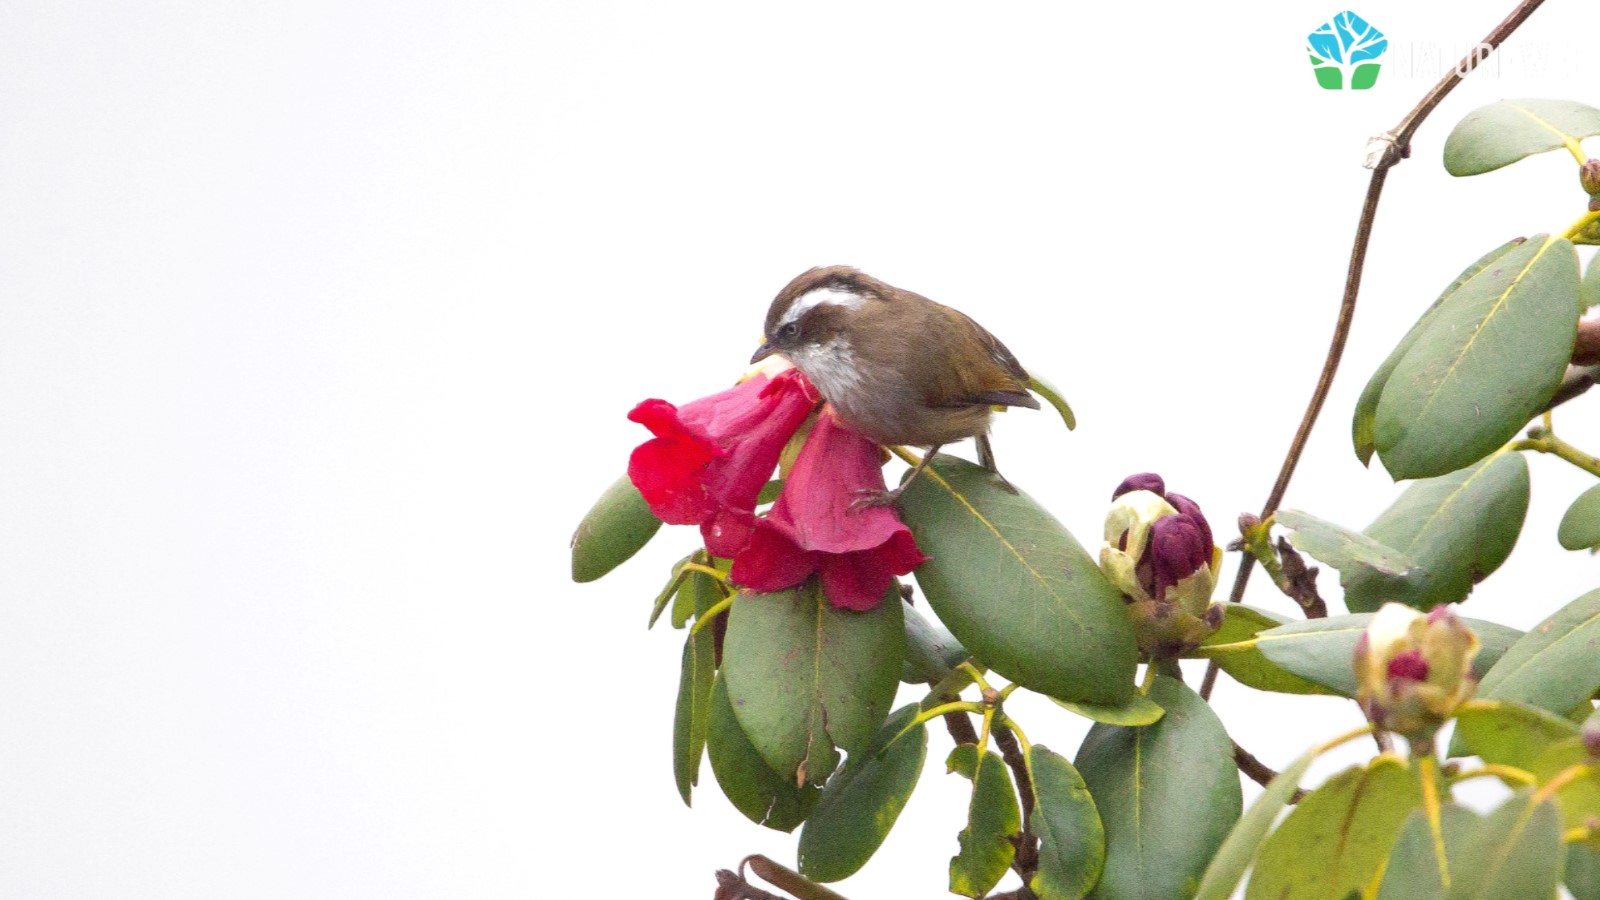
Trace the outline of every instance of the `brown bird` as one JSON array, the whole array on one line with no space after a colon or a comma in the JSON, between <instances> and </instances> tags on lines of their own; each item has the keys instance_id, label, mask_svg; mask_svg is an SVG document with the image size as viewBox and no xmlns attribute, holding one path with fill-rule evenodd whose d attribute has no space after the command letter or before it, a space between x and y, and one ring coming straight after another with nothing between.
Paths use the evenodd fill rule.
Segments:
<instances>
[{"instance_id":1,"label":"brown bird","mask_svg":"<svg viewBox=\"0 0 1600 900\"><path fill-rule=\"evenodd\" d=\"M980 462L998 476L987 437L992 411L998 406L1041 408L1028 390L1029 376L1008 349L995 337L963 313L845 266L813 268L792 280L773 300L765 322L764 341L751 363L780 353L809 379L849 427L880 444L928 447L924 459L898 489L862 498L865 505L893 503L942 446L967 437L976 437Z\"/></svg>"}]
</instances>

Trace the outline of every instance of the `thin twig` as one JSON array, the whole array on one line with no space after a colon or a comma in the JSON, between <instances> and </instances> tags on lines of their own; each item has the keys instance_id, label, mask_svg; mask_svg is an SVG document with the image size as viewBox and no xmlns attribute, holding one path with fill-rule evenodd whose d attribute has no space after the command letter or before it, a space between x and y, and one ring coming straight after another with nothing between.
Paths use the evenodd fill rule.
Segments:
<instances>
[{"instance_id":1,"label":"thin twig","mask_svg":"<svg viewBox=\"0 0 1600 900\"><path fill-rule=\"evenodd\" d=\"M1267 766L1237 743L1233 742L1233 755L1237 768L1244 774L1263 787L1267 787L1278 775L1279 773ZM1298 803L1307 793L1302 789L1297 789L1289 803Z\"/></svg>"},{"instance_id":2,"label":"thin twig","mask_svg":"<svg viewBox=\"0 0 1600 900\"><path fill-rule=\"evenodd\" d=\"M1388 170L1410 155L1410 140L1425 120L1459 82L1512 35L1545 0L1524 0L1454 67L1440 79L1394 129L1375 139L1367 164L1372 170L1349 259L1346 282L1335 329L1319 379L1260 516L1264 521L1278 509L1328 395L1348 339L1373 226ZM1253 557L1243 556L1229 601L1241 602L1253 567ZM1219 668L1214 660L1208 667L1200 694L1208 699Z\"/></svg>"}]
</instances>

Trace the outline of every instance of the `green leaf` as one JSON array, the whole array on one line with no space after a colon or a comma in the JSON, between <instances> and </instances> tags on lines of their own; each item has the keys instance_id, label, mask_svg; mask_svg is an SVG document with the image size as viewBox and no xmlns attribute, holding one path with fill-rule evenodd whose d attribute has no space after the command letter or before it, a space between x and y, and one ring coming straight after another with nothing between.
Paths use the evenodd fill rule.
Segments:
<instances>
[{"instance_id":1,"label":"green leaf","mask_svg":"<svg viewBox=\"0 0 1600 900\"><path fill-rule=\"evenodd\" d=\"M1391 599L1427 612L1435 605L1463 601L1477 583L1497 569L1509 555L1519 535L1529 502L1528 465L1520 453L1505 452L1491 456L1471 468L1411 484L1391 506L1363 531L1369 537L1406 555L1418 568L1404 577L1389 577L1364 568L1340 572L1345 604L1353 612L1372 612Z\"/></svg>"},{"instance_id":2,"label":"green leaf","mask_svg":"<svg viewBox=\"0 0 1600 900\"><path fill-rule=\"evenodd\" d=\"M839 759L835 746L853 752L864 749L884 720L893 702L904 652L904 634L898 586L891 584L883 603L870 612L857 612L831 607L814 577L796 589L772 594L740 593L731 606L723 650L723 672L735 713L763 759L775 771L820 785L833 771Z\"/></svg>"},{"instance_id":3,"label":"green leaf","mask_svg":"<svg viewBox=\"0 0 1600 900\"><path fill-rule=\"evenodd\" d=\"M1319 754L1319 749L1315 748L1296 758L1273 779L1233 828L1207 868L1195 897L1199 900L1228 900L1233 894L1281 810L1288 804L1309 767Z\"/></svg>"},{"instance_id":4,"label":"green leaf","mask_svg":"<svg viewBox=\"0 0 1600 900\"><path fill-rule=\"evenodd\" d=\"M974 781L967 826L958 836L960 851L950 862L950 892L968 897L980 898L987 894L1007 871L1015 855L1014 838L1021 833L1022 823L1016 795L1008 770L1000 757L991 751L983 755L980 766L976 746L962 743L952 751L947 760L948 771L957 772Z\"/></svg>"},{"instance_id":5,"label":"green leaf","mask_svg":"<svg viewBox=\"0 0 1600 900\"><path fill-rule=\"evenodd\" d=\"M1280 510L1275 517L1277 523L1292 531L1290 542L1293 546L1341 572L1352 569L1362 569L1393 577L1403 577L1414 567L1412 562L1403 554L1359 532L1349 530L1306 513L1294 510Z\"/></svg>"},{"instance_id":6,"label":"green leaf","mask_svg":"<svg viewBox=\"0 0 1600 900\"><path fill-rule=\"evenodd\" d=\"M1054 407L1069 430L1075 430L1076 424L1075 415L1065 399L1053 385L1037 375L1030 375L1029 390L1041 396Z\"/></svg>"},{"instance_id":7,"label":"green leaf","mask_svg":"<svg viewBox=\"0 0 1600 900\"><path fill-rule=\"evenodd\" d=\"M1391 851L1376 900L1443 900L1449 887L1441 877L1441 869L1449 873L1452 883L1460 878L1461 859L1467 845L1476 833L1480 820L1476 813L1465 807L1449 802L1440 805L1440 829L1436 835L1424 809L1413 810L1407 818ZM1440 867L1438 853L1441 838L1445 851L1445 865Z\"/></svg>"},{"instance_id":8,"label":"green leaf","mask_svg":"<svg viewBox=\"0 0 1600 900\"><path fill-rule=\"evenodd\" d=\"M1449 900L1527 900L1553 897L1560 882L1565 854L1560 813L1554 800L1534 804L1532 790L1523 790L1514 795L1479 824L1460 861L1460 877L1452 877Z\"/></svg>"},{"instance_id":9,"label":"green leaf","mask_svg":"<svg viewBox=\"0 0 1600 900\"><path fill-rule=\"evenodd\" d=\"M1444 301L1463 285L1470 281L1485 268L1513 248L1524 242L1525 238L1516 238L1485 254L1465 269L1433 302L1401 340L1370 378L1357 402L1352 424L1352 436L1356 453L1364 465L1368 465L1376 448L1375 427L1377 406L1383 390L1395 368L1423 332L1430 316Z\"/></svg>"},{"instance_id":10,"label":"green leaf","mask_svg":"<svg viewBox=\"0 0 1600 900\"><path fill-rule=\"evenodd\" d=\"M1485 699L1472 699L1461 706L1456 713L1456 725L1449 752L1451 756L1477 755L1488 763L1529 769L1544 749L1555 743L1578 736L1579 730L1576 725L1559 715L1514 701Z\"/></svg>"},{"instance_id":11,"label":"green leaf","mask_svg":"<svg viewBox=\"0 0 1600 900\"><path fill-rule=\"evenodd\" d=\"M1595 485L1580 495L1565 512L1558 529L1558 541L1563 548L1570 550L1593 549L1600 545L1600 485Z\"/></svg>"},{"instance_id":12,"label":"green leaf","mask_svg":"<svg viewBox=\"0 0 1600 900\"><path fill-rule=\"evenodd\" d=\"M680 629L686 626L691 618L704 612L704 607L708 607L724 597L717 581L704 573L690 571L684 574L684 579L673 601L671 619L674 629Z\"/></svg>"},{"instance_id":13,"label":"green leaf","mask_svg":"<svg viewBox=\"0 0 1600 900\"><path fill-rule=\"evenodd\" d=\"M1570 146L1575 147L1582 138L1600 133L1600 110L1574 101L1532 98L1504 100L1473 110L1455 126L1445 143L1444 162L1446 170L1453 176L1471 176L1495 170L1531 155Z\"/></svg>"},{"instance_id":14,"label":"green leaf","mask_svg":"<svg viewBox=\"0 0 1600 900\"><path fill-rule=\"evenodd\" d=\"M1377 406L1374 437L1377 453L1395 479L1442 476L1478 461L1508 442L1548 402L1564 375L1577 334L1579 272L1575 250L1568 239L1538 236L1513 249L1455 291L1429 317L1425 328L1388 378Z\"/></svg>"},{"instance_id":15,"label":"green leaf","mask_svg":"<svg viewBox=\"0 0 1600 900\"><path fill-rule=\"evenodd\" d=\"M711 693L716 669L714 628L708 627L688 633L683 649L679 690L676 703L673 736L673 754L674 772L679 792L686 805L691 805L692 787L698 784L698 775L709 726ZM701 616L722 597L714 579L700 573L692 573L683 586L682 593L691 596L696 615Z\"/></svg>"},{"instance_id":16,"label":"green leaf","mask_svg":"<svg viewBox=\"0 0 1600 900\"><path fill-rule=\"evenodd\" d=\"M902 667L901 680L907 683L924 684L940 680L970 655L949 631L923 617L912 604L902 601L906 639L905 659Z\"/></svg>"},{"instance_id":17,"label":"green leaf","mask_svg":"<svg viewBox=\"0 0 1600 900\"><path fill-rule=\"evenodd\" d=\"M1585 311L1600 304L1600 262L1600 253L1591 258L1585 270L1584 276L1580 286L1580 304Z\"/></svg>"},{"instance_id":18,"label":"green leaf","mask_svg":"<svg viewBox=\"0 0 1600 900\"><path fill-rule=\"evenodd\" d=\"M1187 655L1215 660L1223 670L1240 683L1258 690L1295 694L1333 694L1330 689L1281 668L1266 657L1252 640L1259 633L1286 624L1288 620L1270 612L1241 604L1227 604L1222 626L1198 648Z\"/></svg>"},{"instance_id":19,"label":"green leaf","mask_svg":"<svg viewBox=\"0 0 1600 900\"><path fill-rule=\"evenodd\" d=\"M1112 706L1079 703L1051 698L1057 705L1093 721L1114 725L1135 726L1148 725L1160 719L1166 713L1163 708L1142 694L1135 692L1124 705Z\"/></svg>"},{"instance_id":20,"label":"green leaf","mask_svg":"<svg viewBox=\"0 0 1600 900\"><path fill-rule=\"evenodd\" d=\"M1132 628L1120 594L1101 573L1095 561L1057 521L1026 494L1010 492L980 466L940 455L928 469L908 486L900 499L904 519L929 560L916 570L916 578L941 621L976 658L1007 679L1058 699L1118 706L1131 695L1137 654Z\"/></svg>"},{"instance_id":21,"label":"green leaf","mask_svg":"<svg viewBox=\"0 0 1600 900\"><path fill-rule=\"evenodd\" d=\"M1593 695L1600 686L1600 589L1581 596L1554 613L1519 639L1484 676L1477 693L1480 698L1516 700L1562 715Z\"/></svg>"},{"instance_id":22,"label":"green leaf","mask_svg":"<svg viewBox=\"0 0 1600 900\"><path fill-rule=\"evenodd\" d=\"M589 582L600 578L631 557L653 537L661 525L628 477L624 475L610 486L585 516L571 538L572 576L575 582Z\"/></svg>"},{"instance_id":23,"label":"green leaf","mask_svg":"<svg viewBox=\"0 0 1600 900\"><path fill-rule=\"evenodd\" d=\"M1584 843L1575 843L1568 846L1565 874L1565 884L1576 900L1600 900L1600 849Z\"/></svg>"},{"instance_id":24,"label":"green leaf","mask_svg":"<svg viewBox=\"0 0 1600 900\"><path fill-rule=\"evenodd\" d=\"M1362 613L1296 622L1261 632L1255 639L1256 647L1274 664L1343 696L1354 697L1358 687L1352 665L1356 643L1371 621L1374 614ZM1462 618L1478 636L1482 646L1474 663L1474 671L1480 675L1490 668L1522 634L1514 629L1487 621Z\"/></svg>"},{"instance_id":25,"label":"green leaf","mask_svg":"<svg viewBox=\"0 0 1600 900\"><path fill-rule=\"evenodd\" d=\"M1024 758L1032 787L1034 804L1030 830L1040 839L1038 867L1028 886L1040 900L1078 900L1088 894L1100 877L1105 857L1105 835L1095 803L1078 771L1064 758L1041 745L1032 745L1025 750Z\"/></svg>"},{"instance_id":26,"label":"green leaf","mask_svg":"<svg viewBox=\"0 0 1600 900\"><path fill-rule=\"evenodd\" d=\"M1417 776L1400 757L1384 754L1365 765L1344 770L1304 798L1262 846L1246 894L1246 900L1289 898L1296 900L1343 900L1350 892L1360 893L1377 879L1408 814L1421 804L1420 785Z\"/></svg>"},{"instance_id":27,"label":"green leaf","mask_svg":"<svg viewBox=\"0 0 1600 900\"><path fill-rule=\"evenodd\" d=\"M1566 828L1580 828L1600 819L1600 773L1591 769L1588 773L1574 779L1558 790L1556 794ZM1592 763L1580 737L1573 737L1548 745L1528 768L1541 786L1547 784L1570 767Z\"/></svg>"},{"instance_id":28,"label":"green leaf","mask_svg":"<svg viewBox=\"0 0 1600 900\"><path fill-rule=\"evenodd\" d=\"M914 704L902 707L890 716L867 749L852 754L843 769L830 780L802 830L799 843L799 873L818 881L831 882L846 878L860 869L877 850L896 821L916 785L926 759L928 739L926 727L918 724L885 751L884 747L914 720L919 708Z\"/></svg>"},{"instance_id":29,"label":"green leaf","mask_svg":"<svg viewBox=\"0 0 1600 900\"><path fill-rule=\"evenodd\" d=\"M1168 711L1157 723L1138 728L1099 724L1093 726L1078 752L1077 765L1098 807L1106 831L1106 862L1095 896L1104 900L1166 900L1193 895L1203 872L1239 818L1243 796L1233 760L1231 739L1209 705L1178 679L1158 675L1148 696Z\"/></svg>"},{"instance_id":30,"label":"green leaf","mask_svg":"<svg viewBox=\"0 0 1600 900\"><path fill-rule=\"evenodd\" d=\"M735 716L724 678L719 677L714 680L708 724L707 748L713 772L725 795L734 807L754 823L785 832L791 831L804 820L817 801L820 791L810 784L797 785L794 778L781 775L769 768Z\"/></svg>"}]
</instances>

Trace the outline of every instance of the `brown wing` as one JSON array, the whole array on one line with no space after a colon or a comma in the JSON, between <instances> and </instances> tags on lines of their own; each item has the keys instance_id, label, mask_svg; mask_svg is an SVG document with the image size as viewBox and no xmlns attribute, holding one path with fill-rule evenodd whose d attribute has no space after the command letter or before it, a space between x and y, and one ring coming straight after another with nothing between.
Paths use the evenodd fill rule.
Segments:
<instances>
[{"instance_id":1,"label":"brown wing","mask_svg":"<svg viewBox=\"0 0 1600 900\"><path fill-rule=\"evenodd\" d=\"M957 311L953 311L962 328L951 329L959 333L941 336L943 346L939 347L951 364L942 368L935 389L927 399L931 406L954 407L985 405L1013 406L1040 409L1040 404L1027 390L1029 376L1013 355L998 339L969 317ZM987 352L987 358L964 365L955 349L975 339Z\"/></svg>"}]
</instances>

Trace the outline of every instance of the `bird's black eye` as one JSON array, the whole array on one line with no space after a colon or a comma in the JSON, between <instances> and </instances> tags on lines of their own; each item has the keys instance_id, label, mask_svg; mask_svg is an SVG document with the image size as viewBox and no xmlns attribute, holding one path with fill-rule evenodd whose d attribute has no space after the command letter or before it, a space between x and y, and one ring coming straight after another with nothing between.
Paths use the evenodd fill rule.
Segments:
<instances>
[{"instance_id":1,"label":"bird's black eye","mask_svg":"<svg viewBox=\"0 0 1600 900\"><path fill-rule=\"evenodd\" d=\"M780 330L780 336L787 338L792 338L798 335L799 331L799 327L797 323L792 322L783 326Z\"/></svg>"}]
</instances>

